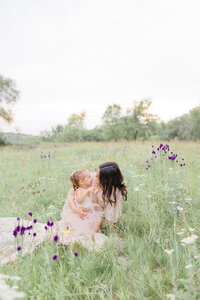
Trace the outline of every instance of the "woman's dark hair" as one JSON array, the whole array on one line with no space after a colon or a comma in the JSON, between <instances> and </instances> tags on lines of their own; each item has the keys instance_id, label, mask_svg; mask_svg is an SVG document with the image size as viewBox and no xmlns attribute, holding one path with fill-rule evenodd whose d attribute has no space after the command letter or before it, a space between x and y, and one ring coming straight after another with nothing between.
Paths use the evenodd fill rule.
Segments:
<instances>
[{"instance_id":1,"label":"woman's dark hair","mask_svg":"<svg viewBox=\"0 0 200 300\"><path fill-rule=\"evenodd\" d=\"M100 171L99 174L99 181L102 188L103 192L102 196L104 201L108 201L111 205L116 203L116 189L118 188L121 192L122 196L124 196L124 199L127 200L127 192L125 184L123 182L124 179L121 173L119 166L114 162L107 162L99 166ZM114 197L115 201L114 201L110 199L112 192Z\"/></svg>"}]
</instances>

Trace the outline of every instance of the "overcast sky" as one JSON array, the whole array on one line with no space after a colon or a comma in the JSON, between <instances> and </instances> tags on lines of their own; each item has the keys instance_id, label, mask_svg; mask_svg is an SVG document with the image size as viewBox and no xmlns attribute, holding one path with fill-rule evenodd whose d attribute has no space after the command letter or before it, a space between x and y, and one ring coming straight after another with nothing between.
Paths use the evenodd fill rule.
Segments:
<instances>
[{"instance_id":1,"label":"overcast sky","mask_svg":"<svg viewBox=\"0 0 200 300\"><path fill-rule=\"evenodd\" d=\"M12 107L15 122L8 126L0 120L0 128L6 132L19 130L23 133L38 134L43 130L48 129L57 124L65 124L69 115L75 113L86 112L86 128L91 128L100 123L103 113L108 105L116 103L121 105L124 111L128 108L133 106L133 100L138 101L144 98L152 99L152 112L159 115L162 120L166 121L187 112L194 107L200 104L200 36L199 32L200 24L200 0L195 0L24 0L0 0L0 74L14 79L21 93L19 101Z\"/></svg>"}]
</instances>

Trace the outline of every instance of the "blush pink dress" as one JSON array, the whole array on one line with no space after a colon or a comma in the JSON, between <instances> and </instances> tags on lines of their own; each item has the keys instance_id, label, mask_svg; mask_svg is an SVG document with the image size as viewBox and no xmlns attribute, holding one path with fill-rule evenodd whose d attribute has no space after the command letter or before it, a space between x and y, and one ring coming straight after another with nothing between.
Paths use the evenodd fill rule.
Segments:
<instances>
[{"instance_id":1,"label":"blush pink dress","mask_svg":"<svg viewBox=\"0 0 200 300\"><path fill-rule=\"evenodd\" d=\"M75 193L75 203L77 207L82 207L90 209L87 213L86 217L83 219L77 214L73 212L67 202L62 211L61 216L61 220L59 223L60 227L63 231L63 232L68 229L70 232L71 237L75 237L84 236L88 237L94 234L94 229L97 224L100 220L103 215L103 212L100 205L99 204L95 204L92 202L93 196L92 192L90 195L86 197L82 203L78 203L76 199L76 191ZM81 187L82 191L84 191L83 187L82 189ZM70 194L69 197L70 199Z\"/></svg>"}]
</instances>

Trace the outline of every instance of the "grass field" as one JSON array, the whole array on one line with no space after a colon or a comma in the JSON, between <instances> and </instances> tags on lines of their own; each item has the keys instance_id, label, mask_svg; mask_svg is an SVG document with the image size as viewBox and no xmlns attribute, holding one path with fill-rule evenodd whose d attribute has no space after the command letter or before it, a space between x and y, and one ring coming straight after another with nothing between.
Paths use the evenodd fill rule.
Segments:
<instances>
[{"instance_id":1,"label":"grass field","mask_svg":"<svg viewBox=\"0 0 200 300\"><path fill-rule=\"evenodd\" d=\"M151 153L161 144L148 142L124 143L118 143L91 143L56 145L46 145L34 147L9 147L0 149L0 217L20 217L27 220L27 214L30 210L39 222L45 222L49 219L55 221L60 219L60 213L68 191L72 187L68 177L72 171L84 167L93 172L104 161L116 161L122 170L128 190L128 199L123 204L123 210L121 218L115 226L115 230L124 240L123 248L114 242L113 234L109 233L109 228L105 227L104 231L110 238L104 250L100 253L90 252L79 246L59 246L55 243L46 242L36 249L33 255L19 258L16 265L8 264L0 268L0 273L20 276L19 289L27 295L24 299L136 299L200 299L200 241L199 237L200 225L200 143L185 143L173 142L169 143L170 151L163 156L164 150L155 150L156 154ZM172 162L168 157L171 151L179 156ZM58 252L58 258L55 262L51 256ZM78 252L78 257L74 256L74 251ZM185 166L179 166L185 162Z\"/></svg>"}]
</instances>

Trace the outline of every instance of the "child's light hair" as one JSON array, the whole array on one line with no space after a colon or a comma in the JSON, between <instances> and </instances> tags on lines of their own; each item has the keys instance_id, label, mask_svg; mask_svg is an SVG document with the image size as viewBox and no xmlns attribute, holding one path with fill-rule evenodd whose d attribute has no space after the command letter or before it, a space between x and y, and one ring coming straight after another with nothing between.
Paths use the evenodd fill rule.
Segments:
<instances>
[{"instance_id":1,"label":"child's light hair","mask_svg":"<svg viewBox=\"0 0 200 300\"><path fill-rule=\"evenodd\" d=\"M79 181L84 178L84 173L88 170L84 169L80 169L82 170L77 170L73 172L70 176L70 181L71 181L73 185L73 189L76 190L79 186Z\"/></svg>"}]
</instances>

